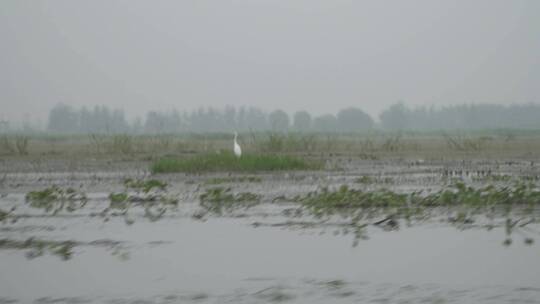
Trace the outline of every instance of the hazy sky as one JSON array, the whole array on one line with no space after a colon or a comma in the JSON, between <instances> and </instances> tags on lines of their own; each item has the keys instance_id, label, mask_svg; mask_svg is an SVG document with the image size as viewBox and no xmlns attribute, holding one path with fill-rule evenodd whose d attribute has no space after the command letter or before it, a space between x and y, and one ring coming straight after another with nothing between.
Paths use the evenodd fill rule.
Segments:
<instances>
[{"instance_id":1,"label":"hazy sky","mask_svg":"<svg viewBox=\"0 0 540 304\"><path fill-rule=\"evenodd\" d=\"M399 100L412 104L441 104L472 102L517 103L540 102L540 1L472 0L441 1L437 0L380 1L340 0L241 0L187 1L96 0L88 1L58 0L40 1L3 0L0 5L0 118L15 120L27 115L32 119L46 119L48 110L58 102L79 106L101 104L122 108L131 116L143 114L148 110L191 109L199 106L254 105L267 110L282 108L290 112L304 108L316 114L331 112L346 106L357 106L376 116L381 109Z\"/></svg>"}]
</instances>

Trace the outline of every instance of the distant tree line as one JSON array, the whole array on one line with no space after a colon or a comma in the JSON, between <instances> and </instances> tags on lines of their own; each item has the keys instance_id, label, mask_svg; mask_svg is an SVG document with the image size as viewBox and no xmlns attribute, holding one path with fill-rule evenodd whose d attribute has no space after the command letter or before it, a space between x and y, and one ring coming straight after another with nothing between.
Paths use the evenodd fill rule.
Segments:
<instances>
[{"instance_id":1,"label":"distant tree line","mask_svg":"<svg viewBox=\"0 0 540 304\"><path fill-rule=\"evenodd\" d=\"M402 103L398 103L391 106L380 114L380 127L387 130L440 130L465 129L540 129L540 105L534 104L508 105L509 106L492 104L452 105L439 108L422 106L420 107L411 108Z\"/></svg>"},{"instance_id":2,"label":"distant tree line","mask_svg":"<svg viewBox=\"0 0 540 304\"><path fill-rule=\"evenodd\" d=\"M72 107L64 104L58 104L50 110L47 129L51 132L60 133L123 133L130 132L131 128L130 124L126 120L125 115L123 111L118 109L112 110L105 106L97 106L90 110L85 107L76 110Z\"/></svg>"},{"instance_id":3,"label":"distant tree line","mask_svg":"<svg viewBox=\"0 0 540 304\"><path fill-rule=\"evenodd\" d=\"M120 133L151 134L187 132L204 132L259 131L265 131L269 130L279 132L295 131L300 132L352 132L365 130L373 128L375 124L370 115L357 108L349 108L339 111L337 115L328 114L312 118L311 114L306 111L297 111L292 117L283 110L277 110L267 113L255 107L238 107L228 106L223 109L216 109L211 107L201 108L191 112L179 112L175 110L166 112L149 111L144 119L138 118L129 123L123 111L116 109L112 110L105 106L97 106L90 110L84 107L79 110L64 104L58 104L50 111L47 129L51 132L60 133Z\"/></svg>"},{"instance_id":4,"label":"distant tree line","mask_svg":"<svg viewBox=\"0 0 540 304\"><path fill-rule=\"evenodd\" d=\"M397 103L384 110L379 116L378 124L370 115L358 108L351 107L340 110L336 115L326 114L313 117L308 111L299 111L290 115L282 110L276 110L268 113L256 107L238 107L228 106L222 109L207 107L188 112L179 112L175 110L165 112L149 111L144 118L128 121L123 110L110 109L106 106L97 106L91 109L85 107L76 108L63 104L58 104L50 111L47 129L53 133L118 133L151 134L190 132L268 131L285 132L361 132L375 128L390 130L488 129L499 128L530 129L540 129L540 105L532 104L507 106L490 104L474 105L460 105L441 107L419 107L411 108L402 103Z\"/></svg>"}]
</instances>

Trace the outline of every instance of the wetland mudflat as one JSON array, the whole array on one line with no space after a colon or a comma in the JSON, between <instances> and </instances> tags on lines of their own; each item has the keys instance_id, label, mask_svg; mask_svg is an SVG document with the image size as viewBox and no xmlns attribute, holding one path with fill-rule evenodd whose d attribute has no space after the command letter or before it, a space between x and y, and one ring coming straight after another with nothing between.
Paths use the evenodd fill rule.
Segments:
<instances>
[{"instance_id":1,"label":"wetland mudflat","mask_svg":"<svg viewBox=\"0 0 540 304\"><path fill-rule=\"evenodd\" d=\"M433 208L411 221L396 219L398 226L385 221L387 213L376 213L362 220L362 232L358 236L348 218L338 213L321 218L299 208L299 201L294 199L323 189L338 189L343 186L372 193L384 188L399 194L420 191L436 192L444 185L458 180L472 187L482 187L487 183L502 187L512 185L507 179L537 183L538 166L528 160L494 164L486 161L469 164L467 175L453 162L367 161L344 161L347 170L250 174L176 174L151 176L143 170L107 170L84 172L41 171L37 172L6 172L1 188L0 209L4 211L4 219L0 227L0 303L265 303L269 302L312 303L348 303L363 302L386 303L482 303L535 303L540 301L540 284L537 237L540 232L537 205L523 213L524 206L516 206L512 213L470 214L462 219L456 216L462 208ZM85 204L80 208L51 212L28 202L27 193L44 189L54 184L63 189L72 188L85 194ZM127 187L126 180L152 180L167 184L166 194L179 200L177 205L165 205L166 211L156 217L148 216L148 205L138 195L144 196L144 183L139 190ZM213 189L223 189L213 202L230 201L220 212L207 212L200 196ZM130 209L112 208L110 194L124 192L133 197ZM246 203L236 205L240 193L251 193ZM157 201L153 189L148 201ZM491 169L489 177L482 173L485 167Z\"/></svg>"}]
</instances>

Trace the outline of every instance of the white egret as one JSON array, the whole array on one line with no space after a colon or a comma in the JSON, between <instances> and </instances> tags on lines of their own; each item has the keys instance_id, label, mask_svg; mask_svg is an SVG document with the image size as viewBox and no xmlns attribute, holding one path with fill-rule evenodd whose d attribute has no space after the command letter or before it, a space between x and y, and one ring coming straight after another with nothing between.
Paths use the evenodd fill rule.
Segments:
<instances>
[{"instance_id":1,"label":"white egret","mask_svg":"<svg viewBox=\"0 0 540 304\"><path fill-rule=\"evenodd\" d=\"M241 157L242 151L240 146L237 142L237 132L235 132L234 135L234 148L233 150L236 157L239 158Z\"/></svg>"}]
</instances>

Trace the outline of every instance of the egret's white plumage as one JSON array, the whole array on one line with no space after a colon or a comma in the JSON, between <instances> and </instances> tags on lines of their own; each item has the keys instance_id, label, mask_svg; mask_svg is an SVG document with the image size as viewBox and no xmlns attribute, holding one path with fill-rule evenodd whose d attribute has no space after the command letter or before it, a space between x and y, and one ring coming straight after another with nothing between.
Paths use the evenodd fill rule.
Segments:
<instances>
[{"instance_id":1,"label":"egret's white plumage","mask_svg":"<svg viewBox=\"0 0 540 304\"><path fill-rule=\"evenodd\" d=\"M235 132L234 139L234 148L233 150L236 157L239 158L241 157L242 151L240 146L237 142L237 132Z\"/></svg>"}]
</instances>

